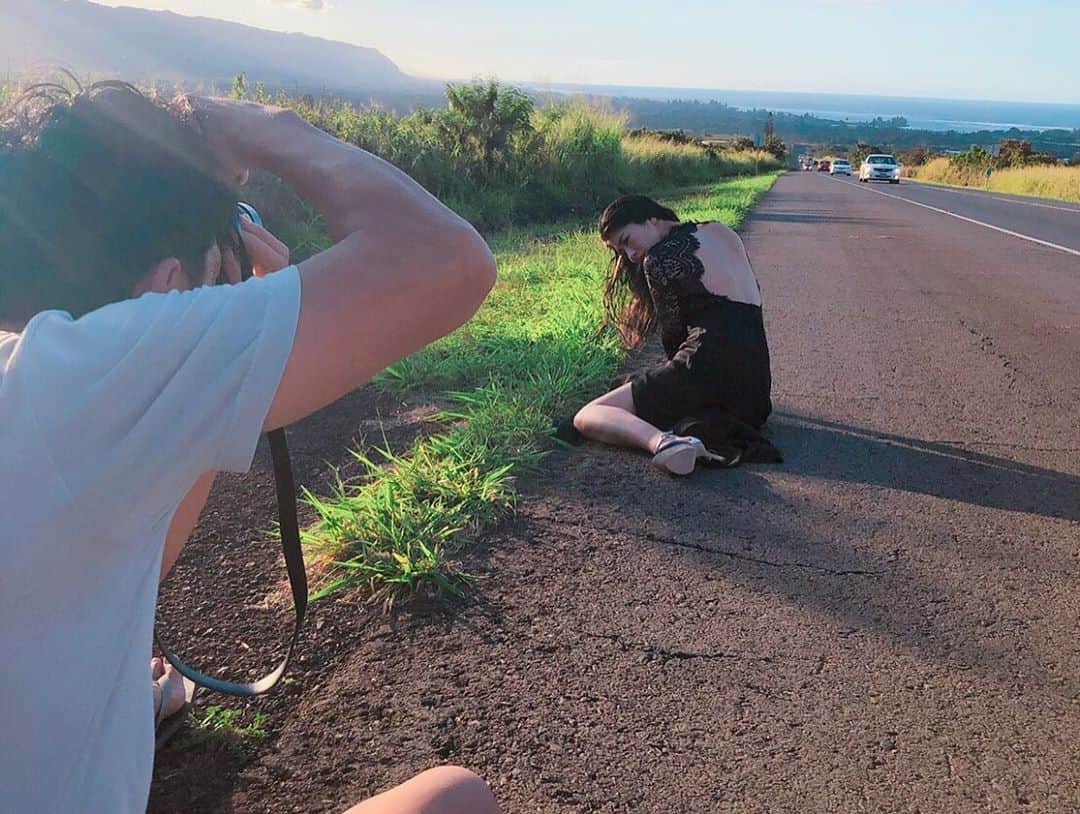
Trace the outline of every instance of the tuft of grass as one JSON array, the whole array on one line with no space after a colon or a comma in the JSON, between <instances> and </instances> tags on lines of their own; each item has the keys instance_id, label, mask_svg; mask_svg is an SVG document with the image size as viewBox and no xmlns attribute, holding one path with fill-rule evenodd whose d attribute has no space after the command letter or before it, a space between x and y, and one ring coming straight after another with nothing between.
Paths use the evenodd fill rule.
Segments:
<instances>
[{"instance_id":1,"label":"tuft of grass","mask_svg":"<svg viewBox=\"0 0 1080 814\"><path fill-rule=\"evenodd\" d=\"M177 745L185 749L199 749L222 752L239 761L246 762L253 756L256 743L265 739L268 735L265 727L270 717L264 713L254 713L248 718L244 710L213 705L206 708L202 715L180 734Z\"/></svg>"},{"instance_id":2,"label":"tuft of grass","mask_svg":"<svg viewBox=\"0 0 1080 814\"><path fill-rule=\"evenodd\" d=\"M553 417L566 416L612 383L624 353L612 331L599 329L603 319L601 294L609 256L589 223L565 222L538 239L536 230L512 229L491 237L500 268L499 281L477 316L462 329L385 370L376 380L379 387L432 399L446 406L435 417L446 431L415 442L406 453L382 449L373 458L354 452L363 469L361 476L338 483L328 496L305 495L320 519L303 533L305 544L326 566L327 579L316 598L349 585L389 604L415 595L454 596L464 593L471 579L459 566L460 553L485 530L515 508L515 477L536 469L552 447ZM778 176L774 174L722 182L665 201L686 219L719 220L736 227Z\"/></svg>"}]
</instances>

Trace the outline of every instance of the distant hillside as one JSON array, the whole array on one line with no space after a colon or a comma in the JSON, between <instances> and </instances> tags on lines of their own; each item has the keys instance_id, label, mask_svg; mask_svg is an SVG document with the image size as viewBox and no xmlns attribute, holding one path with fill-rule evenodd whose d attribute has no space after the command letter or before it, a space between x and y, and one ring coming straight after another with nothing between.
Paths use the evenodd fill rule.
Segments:
<instances>
[{"instance_id":1,"label":"distant hillside","mask_svg":"<svg viewBox=\"0 0 1080 814\"><path fill-rule=\"evenodd\" d=\"M228 82L241 71L257 82L306 90L327 89L352 94L374 91L438 93L440 84L409 77L379 51L304 35L273 32L219 20L185 17L168 12L100 6L83 0L2 0L3 24L0 28L0 70L15 74L58 64L74 69L80 76L117 77L135 81L216 82Z\"/></svg>"}]
</instances>

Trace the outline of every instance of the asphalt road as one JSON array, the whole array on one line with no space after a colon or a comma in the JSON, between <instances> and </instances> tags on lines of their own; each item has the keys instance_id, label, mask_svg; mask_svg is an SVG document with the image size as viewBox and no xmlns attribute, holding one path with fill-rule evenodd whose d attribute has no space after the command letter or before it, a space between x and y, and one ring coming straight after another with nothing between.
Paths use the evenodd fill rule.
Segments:
<instances>
[{"instance_id":1,"label":"asphalt road","mask_svg":"<svg viewBox=\"0 0 1080 814\"><path fill-rule=\"evenodd\" d=\"M497 545L490 592L505 603L497 627L507 645L486 658L520 676L515 691L534 710L496 716L502 755L525 756L514 779L493 773L508 810L691 812L1077 812L1080 803L1080 258L875 192L922 201L1077 247L1075 213L906 185L868 187L807 172L781 176L742 230L763 291L774 364L774 439L787 455L784 465L702 473L679 483L660 478L640 455L593 446L555 463L559 478L523 509L521 525Z\"/></svg>"},{"instance_id":2,"label":"asphalt road","mask_svg":"<svg viewBox=\"0 0 1080 814\"><path fill-rule=\"evenodd\" d=\"M899 186L880 182L858 183L857 177L835 176L833 180L849 183L909 201L949 212L954 215L975 220L1080 252L1080 204L1025 196L1009 195L973 189L961 189L911 181L905 178Z\"/></svg>"}]
</instances>

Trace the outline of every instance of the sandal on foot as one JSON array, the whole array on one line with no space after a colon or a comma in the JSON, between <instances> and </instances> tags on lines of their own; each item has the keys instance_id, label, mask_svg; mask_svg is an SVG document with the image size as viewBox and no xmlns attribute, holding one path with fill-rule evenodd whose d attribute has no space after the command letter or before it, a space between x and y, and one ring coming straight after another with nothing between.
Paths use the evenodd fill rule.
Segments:
<instances>
[{"instance_id":1,"label":"sandal on foot","mask_svg":"<svg viewBox=\"0 0 1080 814\"><path fill-rule=\"evenodd\" d=\"M689 436L677 436L671 435L663 439L657 447L652 460L656 467L672 475L685 476L692 473L699 458L703 458L711 455L699 439Z\"/></svg>"}]
</instances>

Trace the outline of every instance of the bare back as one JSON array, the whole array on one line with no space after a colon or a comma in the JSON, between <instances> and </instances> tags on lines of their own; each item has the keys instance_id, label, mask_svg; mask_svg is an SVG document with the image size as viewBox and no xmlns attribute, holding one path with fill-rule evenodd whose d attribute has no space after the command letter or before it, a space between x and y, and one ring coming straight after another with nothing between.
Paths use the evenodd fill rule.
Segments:
<instances>
[{"instance_id":1,"label":"bare back","mask_svg":"<svg viewBox=\"0 0 1080 814\"><path fill-rule=\"evenodd\" d=\"M758 306L762 305L761 292L744 246L738 234L724 224L717 222L700 222L696 234L700 246L696 253L705 270L700 281L709 292L736 301Z\"/></svg>"}]
</instances>

